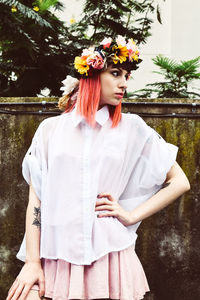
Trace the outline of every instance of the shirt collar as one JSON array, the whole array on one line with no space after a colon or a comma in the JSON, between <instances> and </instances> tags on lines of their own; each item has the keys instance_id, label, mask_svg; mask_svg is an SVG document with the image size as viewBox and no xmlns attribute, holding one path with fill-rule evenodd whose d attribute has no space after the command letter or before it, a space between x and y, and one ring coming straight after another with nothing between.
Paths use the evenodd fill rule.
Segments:
<instances>
[{"instance_id":1,"label":"shirt collar","mask_svg":"<svg viewBox=\"0 0 200 300\"><path fill-rule=\"evenodd\" d=\"M109 118L109 110L107 105L104 106L96 112L95 120L99 125L103 126ZM76 105L74 109L72 112L72 117L73 123L75 127L85 119L83 116L79 115L76 113L77 109Z\"/></svg>"}]
</instances>

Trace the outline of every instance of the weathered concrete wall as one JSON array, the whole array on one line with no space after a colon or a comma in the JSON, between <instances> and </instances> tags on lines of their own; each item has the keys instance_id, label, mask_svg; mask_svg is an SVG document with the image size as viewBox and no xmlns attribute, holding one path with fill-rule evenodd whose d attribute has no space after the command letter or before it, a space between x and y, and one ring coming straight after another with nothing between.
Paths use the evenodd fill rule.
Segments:
<instances>
[{"instance_id":1,"label":"weathered concrete wall","mask_svg":"<svg viewBox=\"0 0 200 300\"><path fill-rule=\"evenodd\" d=\"M191 191L162 211L144 221L138 230L139 236L136 248L137 253L142 262L152 291L144 299L149 300L195 300L200 298L199 274L200 270L199 250L200 246L199 214L200 192L199 186L200 180L200 117L193 118L192 114L196 114L191 107L162 107L158 105L153 107L143 102L146 100L140 100L144 104L140 105L123 104L123 110L127 112L146 113L165 113L170 114L191 113L190 118L174 116L162 118L158 117L144 118L147 123L158 131L167 141L179 146L178 162L186 173L191 183ZM1 182L0 199L0 299L5 299L7 290L21 266L20 262L15 259L24 231L25 211L28 199L28 187L22 177L21 172L21 162L33 135L39 123L49 115L33 114L12 115L0 113L0 158L1 162L0 173ZM12 110L35 111L44 110L48 112L48 108L33 106L32 107L18 106L9 106L1 107L0 110ZM0 103L14 101L29 102L39 101L36 99L0 99ZM193 101L179 100L180 103ZM176 103L177 99L168 101ZM159 98L153 102L160 102ZM198 107L195 112L200 112ZM56 108L50 108L51 112ZM48 99L52 101L57 99Z\"/></svg>"}]
</instances>

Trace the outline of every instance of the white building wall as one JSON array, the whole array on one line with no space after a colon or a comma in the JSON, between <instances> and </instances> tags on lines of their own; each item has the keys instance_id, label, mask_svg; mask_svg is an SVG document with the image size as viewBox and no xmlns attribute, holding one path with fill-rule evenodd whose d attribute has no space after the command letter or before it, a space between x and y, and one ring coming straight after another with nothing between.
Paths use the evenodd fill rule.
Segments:
<instances>
[{"instance_id":1,"label":"white building wall","mask_svg":"<svg viewBox=\"0 0 200 300\"><path fill-rule=\"evenodd\" d=\"M171 54L174 59L189 60L194 58L200 55L200 0L171 0L171 17L172 15L171 24L172 22L171 45L172 45Z\"/></svg>"},{"instance_id":2,"label":"white building wall","mask_svg":"<svg viewBox=\"0 0 200 300\"><path fill-rule=\"evenodd\" d=\"M172 27L171 25L172 30L171 35L171 57L176 60L188 60L193 59L200 56L200 0L171 0L171 14L172 18L171 21ZM198 88L198 93L200 93L200 80L192 82L191 88Z\"/></svg>"}]
</instances>

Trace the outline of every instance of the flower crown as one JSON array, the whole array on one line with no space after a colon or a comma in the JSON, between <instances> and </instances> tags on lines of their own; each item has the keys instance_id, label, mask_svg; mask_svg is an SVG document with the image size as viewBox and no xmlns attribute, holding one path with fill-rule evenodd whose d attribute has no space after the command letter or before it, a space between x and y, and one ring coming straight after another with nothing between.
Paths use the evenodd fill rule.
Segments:
<instances>
[{"instance_id":1,"label":"flower crown","mask_svg":"<svg viewBox=\"0 0 200 300\"><path fill-rule=\"evenodd\" d=\"M108 61L115 64L129 62L127 63L132 64L132 69L137 69L136 64L140 62L138 61L139 55L138 47L135 42L131 38L126 42L125 38L119 35L118 35L115 42L110 38L106 38L99 44L101 45L96 47L92 47L83 50L81 56L75 57L74 65L77 70L83 77L92 76L94 71L102 70L106 65Z\"/></svg>"}]
</instances>

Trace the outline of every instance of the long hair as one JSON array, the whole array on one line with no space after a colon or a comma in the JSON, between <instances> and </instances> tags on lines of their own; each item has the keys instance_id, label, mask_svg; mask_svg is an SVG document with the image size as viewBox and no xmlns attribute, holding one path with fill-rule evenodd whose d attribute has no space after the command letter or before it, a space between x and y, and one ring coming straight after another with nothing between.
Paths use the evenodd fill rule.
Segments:
<instances>
[{"instance_id":1,"label":"long hair","mask_svg":"<svg viewBox=\"0 0 200 300\"><path fill-rule=\"evenodd\" d=\"M77 113L85 117L86 120L93 128L95 124L95 116L99 106L100 101L101 87L100 78L100 74L96 74L95 76L86 78L87 79L83 78L80 79L78 92L77 98L70 107L68 102L66 106L65 112L68 112L72 110L76 103L77 105ZM109 105L109 114L112 121L112 128L116 127L117 126L121 119L121 102L119 105L115 106Z\"/></svg>"}]
</instances>

